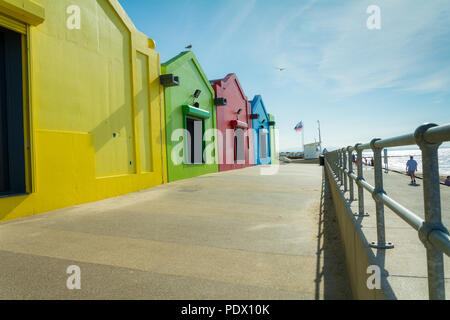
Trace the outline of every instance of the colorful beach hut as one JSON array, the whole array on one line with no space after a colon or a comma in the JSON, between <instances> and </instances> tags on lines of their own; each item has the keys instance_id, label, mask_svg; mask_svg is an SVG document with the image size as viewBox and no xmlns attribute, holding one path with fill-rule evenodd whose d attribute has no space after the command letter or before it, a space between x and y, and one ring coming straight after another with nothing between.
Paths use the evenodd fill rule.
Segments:
<instances>
[{"instance_id":1,"label":"colorful beach hut","mask_svg":"<svg viewBox=\"0 0 450 320\"><path fill-rule=\"evenodd\" d=\"M256 165L266 165L271 164L271 150L270 141L269 122L270 120L261 96L257 94L251 102L251 106L252 114L251 114L253 130L254 148L254 156Z\"/></svg>"},{"instance_id":2,"label":"colorful beach hut","mask_svg":"<svg viewBox=\"0 0 450 320\"><path fill-rule=\"evenodd\" d=\"M13 219L124 194L159 185L166 180L165 141L163 122L164 112L160 97L160 60L153 41L137 30L117 0L88 1L84 0L7 0L0 3L0 221Z\"/></svg>"},{"instance_id":3,"label":"colorful beach hut","mask_svg":"<svg viewBox=\"0 0 450 320\"><path fill-rule=\"evenodd\" d=\"M214 91L193 52L187 51L180 54L162 65L163 78L162 82L165 86L164 95L165 101L167 152L168 166L167 164L169 182L185 179L211 173L218 172L216 126L216 111Z\"/></svg>"},{"instance_id":4,"label":"colorful beach hut","mask_svg":"<svg viewBox=\"0 0 450 320\"><path fill-rule=\"evenodd\" d=\"M253 134L251 134L252 125L251 114L251 107L238 79L235 73L227 75L224 79L210 81L215 92L217 108L218 149L219 163L219 171L224 171L243 168L253 166L254 162L253 139Z\"/></svg>"}]
</instances>

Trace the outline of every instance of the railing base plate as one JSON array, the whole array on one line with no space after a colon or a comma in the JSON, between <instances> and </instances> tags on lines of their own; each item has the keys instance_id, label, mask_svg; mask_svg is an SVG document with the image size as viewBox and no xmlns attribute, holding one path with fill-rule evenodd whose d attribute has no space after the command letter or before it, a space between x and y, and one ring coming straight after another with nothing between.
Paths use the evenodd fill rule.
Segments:
<instances>
[{"instance_id":1,"label":"railing base plate","mask_svg":"<svg viewBox=\"0 0 450 320\"><path fill-rule=\"evenodd\" d=\"M379 249L392 249L394 248L394 244L391 242L383 243L379 243L375 241L372 241L369 246L372 248Z\"/></svg>"},{"instance_id":2,"label":"railing base plate","mask_svg":"<svg viewBox=\"0 0 450 320\"><path fill-rule=\"evenodd\" d=\"M355 213L354 216L357 217L370 217L370 214L368 213L361 213L361 214L359 213Z\"/></svg>"}]
</instances>

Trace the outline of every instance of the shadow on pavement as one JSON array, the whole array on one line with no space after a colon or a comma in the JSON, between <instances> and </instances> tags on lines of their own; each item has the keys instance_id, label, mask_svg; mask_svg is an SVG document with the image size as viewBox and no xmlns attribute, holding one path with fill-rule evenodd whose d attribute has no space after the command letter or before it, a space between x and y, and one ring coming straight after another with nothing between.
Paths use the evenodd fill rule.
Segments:
<instances>
[{"instance_id":1,"label":"shadow on pavement","mask_svg":"<svg viewBox=\"0 0 450 320\"><path fill-rule=\"evenodd\" d=\"M325 178L323 178L322 187L317 242L316 284L315 297L316 300L324 299L325 300L345 300L352 299L352 295L350 285L350 281L347 272L345 260L345 255L339 231L338 223L332 202L330 187Z\"/></svg>"}]
</instances>

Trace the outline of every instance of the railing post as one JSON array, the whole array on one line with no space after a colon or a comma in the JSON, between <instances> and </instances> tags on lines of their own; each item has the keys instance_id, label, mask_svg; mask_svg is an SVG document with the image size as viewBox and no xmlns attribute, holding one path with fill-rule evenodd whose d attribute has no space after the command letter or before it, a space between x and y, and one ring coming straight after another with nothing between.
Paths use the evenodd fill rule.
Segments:
<instances>
[{"instance_id":1,"label":"railing post","mask_svg":"<svg viewBox=\"0 0 450 320\"><path fill-rule=\"evenodd\" d=\"M335 167L336 168L337 168L338 162L338 158L339 156L336 150L335 152L334 150L333 155L333 163Z\"/></svg>"},{"instance_id":2,"label":"railing post","mask_svg":"<svg viewBox=\"0 0 450 320\"><path fill-rule=\"evenodd\" d=\"M381 139L374 139L371 143L371 147L374 154L374 166L375 188L373 195L373 197L376 203L376 209L377 231L377 242L373 241L370 245L372 248L381 249L389 249L394 248L394 244L390 242L386 242L385 231L384 207L384 203L378 199L377 195L385 193L383 185L383 173L382 158L381 153L383 149L376 147L375 142Z\"/></svg>"},{"instance_id":3,"label":"railing post","mask_svg":"<svg viewBox=\"0 0 450 320\"><path fill-rule=\"evenodd\" d=\"M344 192L347 192L348 190L347 176L345 170L346 172L347 166L347 159L345 149L342 149L343 165L343 170L344 188Z\"/></svg>"},{"instance_id":4,"label":"railing post","mask_svg":"<svg viewBox=\"0 0 450 320\"><path fill-rule=\"evenodd\" d=\"M370 215L367 213L365 213L364 200L364 189L359 183L357 184L358 190L358 208L359 206L358 214L354 214L357 216L366 217ZM357 148L362 144L356 144L355 147L357 154L357 170L358 182L363 181L364 181L363 172L363 159L362 152L364 151Z\"/></svg>"},{"instance_id":5,"label":"railing post","mask_svg":"<svg viewBox=\"0 0 450 320\"><path fill-rule=\"evenodd\" d=\"M336 177L338 178L338 175L336 170L337 166L338 159L338 155L336 151L333 151L332 158L329 160L331 161L333 165L333 169Z\"/></svg>"},{"instance_id":6,"label":"railing post","mask_svg":"<svg viewBox=\"0 0 450 320\"><path fill-rule=\"evenodd\" d=\"M328 164L330 165L333 175L337 174L336 173L335 170L335 153L333 152L327 152L325 155L325 159Z\"/></svg>"},{"instance_id":7,"label":"railing post","mask_svg":"<svg viewBox=\"0 0 450 320\"><path fill-rule=\"evenodd\" d=\"M337 151L334 151L333 154L333 158L334 172L336 176L337 179L339 179L339 177L337 169L338 159L338 155Z\"/></svg>"},{"instance_id":8,"label":"railing post","mask_svg":"<svg viewBox=\"0 0 450 320\"><path fill-rule=\"evenodd\" d=\"M343 184L342 177L342 154L340 150L338 152L338 175L340 183L341 186Z\"/></svg>"},{"instance_id":9,"label":"railing post","mask_svg":"<svg viewBox=\"0 0 450 320\"><path fill-rule=\"evenodd\" d=\"M354 154L350 150L350 145L347 149L348 153L348 178L350 194L350 200L351 202L354 201L354 185L353 180L351 176L354 172L353 171L353 159L352 154Z\"/></svg>"},{"instance_id":10,"label":"railing post","mask_svg":"<svg viewBox=\"0 0 450 320\"><path fill-rule=\"evenodd\" d=\"M428 283L429 293L430 300L445 300L444 264L442 252L429 243L428 239L430 234L434 231L439 230L448 234L448 231L442 223L441 210L440 185L438 155L438 151L440 144L433 144L426 142L424 136L427 130L438 125L432 124L425 124L417 129L415 133L415 139L422 152L423 172L423 183L424 201L425 221L419 231L419 236L426 248L427 252Z\"/></svg>"}]
</instances>

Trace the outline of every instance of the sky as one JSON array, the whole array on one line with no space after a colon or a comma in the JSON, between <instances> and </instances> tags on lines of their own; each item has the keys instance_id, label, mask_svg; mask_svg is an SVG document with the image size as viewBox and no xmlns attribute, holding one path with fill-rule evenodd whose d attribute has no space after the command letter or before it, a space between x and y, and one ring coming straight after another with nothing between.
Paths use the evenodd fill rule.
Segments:
<instances>
[{"instance_id":1,"label":"sky","mask_svg":"<svg viewBox=\"0 0 450 320\"><path fill-rule=\"evenodd\" d=\"M156 41L156 51L160 53L163 63L183 51L187 45L193 45L193 50L206 74L211 79L223 78L230 73L236 73L249 100L258 94L262 95L267 111L275 116L280 138L280 151L302 150L301 134L294 131L295 125L302 120L304 124L305 143L311 143L318 139L317 120L321 123L323 145L328 148L345 146L368 142L374 138L385 138L410 133L426 121L441 124L450 123L450 6L448 0L424 1L420 0L247 0L119 0L139 30ZM368 30L367 21L371 15L366 12L371 4L380 7L381 29ZM280 72L277 67L287 69Z\"/></svg>"}]
</instances>

